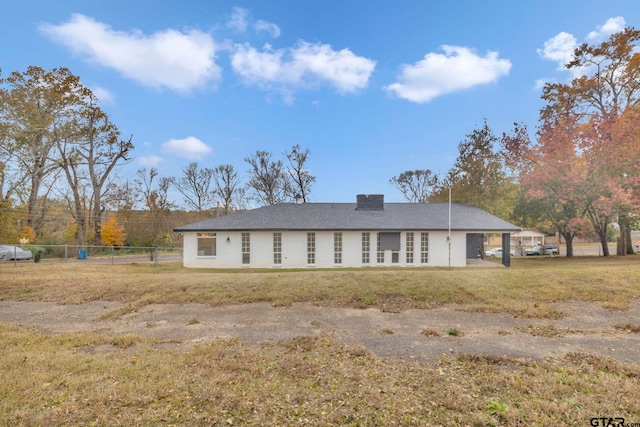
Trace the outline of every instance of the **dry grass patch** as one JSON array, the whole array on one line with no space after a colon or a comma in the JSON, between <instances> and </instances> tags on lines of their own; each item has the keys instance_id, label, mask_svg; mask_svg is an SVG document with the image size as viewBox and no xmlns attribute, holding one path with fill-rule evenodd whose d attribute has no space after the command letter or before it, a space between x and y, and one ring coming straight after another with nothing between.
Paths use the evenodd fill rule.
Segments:
<instances>
[{"instance_id":1,"label":"dry grass patch","mask_svg":"<svg viewBox=\"0 0 640 427\"><path fill-rule=\"evenodd\" d=\"M628 365L620 363L613 359L587 353L574 352L566 354L565 359L567 360L584 371L591 372L593 371L619 375L626 378L640 378L640 368L637 366Z\"/></svg>"},{"instance_id":2,"label":"dry grass patch","mask_svg":"<svg viewBox=\"0 0 640 427\"><path fill-rule=\"evenodd\" d=\"M175 425L208 426L250 425L273 426L291 425L350 426L375 425L586 425L593 416L608 415L633 419L640 411L640 385L638 368L587 354L570 354L563 363L537 363L495 356L465 355L443 358L435 367L378 358L362 347L339 344L327 337L300 337L284 342L268 342L250 347L236 340L219 340L185 351L156 351L152 341L139 339L134 347L93 354L81 350L87 346L112 345L114 337L79 334L48 335L30 329L0 326L0 346L3 362L0 366L0 416L4 423L15 426L118 425Z\"/></svg>"},{"instance_id":3,"label":"dry grass patch","mask_svg":"<svg viewBox=\"0 0 640 427\"><path fill-rule=\"evenodd\" d=\"M460 306L456 309L466 312L487 313L507 313L514 317L530 318L551 319L557 320L562 318L564 314L552 305L556 301L544 302L527 302L509 299L505 299L501 301L494 301L493 303L483 305L473 304Z\"/></svg>"},{"instance_id":4,"label":"dry grass patch","mask_svg":"<svg viewBox=\"0 0 640 427\"><path fill-rule=\"evenodd\" d=\"M67 334L49 335L32 329L0 325L0 417L6 425L26 426L107 425L188 425L192 426L241 425L348 425L587 425L591 418L601 416L623 417L634 423L640 413L640 368L589 354L571 353L564 360L539 363L495 356L463 355L442 358L435 367L379 358L363 347L338 344L331 336L303 337L251 346L236 340L219 340L184 351L159 350L156 342L133 335ZM453 304L473 310L504 313L527 318L558 318L554 302L575 301L596 302L607 308L626 309L632 301L640 301L640 267L636 257L614 258L515 260L510 269L368 269L356 270L252 271L189 270L174 266L39 264L0 265L0 300L51 301L66 304L103 300L121 302L126 308L108 314L113 318L152 303L202 303L217 305L267 301L276 306L302 302L338 307L357 307L396 311ZM556 336L569 331L533 326L531 332ZM637 324L615 324L615 329L637 334L640 328ZM425 329L422 336L438 336L437 332Z\"/></svg>"},{"instance_id":5,"label":"dry grass patch","mask_svg":"<svg viewBox=\"0 0 640 427\"><path fill-rule=\"evenodd\" d=\"M436 330L428 328L426 328L421 331L421 335L423 335L427 337L439 337L440 335Z\"/></svg>"},{"instance_id":6,"label":"dry grass patch","mask_svg":"<svg viewBox=\"0 0 640 427\"><path fill-rule=\"evenodd\" d=\"M632 333L640 333L640 324L624 323L618 323L620 324L615 324L613 327L618 330L625 332Z\"/></svg>"},{"instance_id":7,"label":"dry grass patch","mask_svg":"<svg viewBox=\"0 0 640 427\"><path fill-rule=\"evenodd\" d=\"M640 265L634 256L604 259L592 257L587 259L546 258L542 260L516 259L509 269L481 268L448 269L434 268L393 268L306 270L212 270L184 269L175 264L157 267L136 265L58 264L0 264L0 298L7 300L48 301L71 304L100 300L124 303L124 307L104 316L117 317L153 303L203 303L215 306L266 301L275 306L286 306L298 301L337 307L375 308L390 312L412 309L427 309L453 303L468 311L503 312L517 317L556 319L563 316L553 304L573 300L600 303L603 307L626 310L632 300L640 300Z\"/></svg>"},{"instance_id":8,"label":"dry grass patch","mask_svg":"<svg viewBox=\"0 0 640 427\"><path fill-rule=\"evenodd\" d=\"M569 333L574 333L577 331L573 331L567 328L558 328L553 325L532 325L531 324L524 326L515 328L516 331L529 334L533 336L537 336L551 338L562 337Z\"/></svg>"}]
</instances>

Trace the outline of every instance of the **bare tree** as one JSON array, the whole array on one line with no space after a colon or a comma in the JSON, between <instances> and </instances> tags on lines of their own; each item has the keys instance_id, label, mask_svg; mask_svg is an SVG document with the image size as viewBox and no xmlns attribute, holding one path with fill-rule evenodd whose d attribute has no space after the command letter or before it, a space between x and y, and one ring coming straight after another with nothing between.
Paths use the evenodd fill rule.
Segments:
<instances>
[{"instance_id":1,"label":"bare tree","mask_svg":"<svg viewBox=\"0 0 640 427\"><path fill-rule=\"evenodd\" d=\"M439 178L430 169L423 169L425 170L403 171L399 176L391 178L389 182L401 191L407 201L415 203L426 203L431 195L435 191L439 184Z\"/></svg>"},{"instance_id":2,"label":"bare tree","mask_svg":"<svg viewBox=\"0 0 640 427\"><path fill-rule=\"evenodd\" d=\"M79 111L77 116L65 125L70 129L66 132L67 136L56 142L60 165L66 177L74 199L73 204L76 219L78 223L78 235L80 244L85 244L85 236L84 231L87 225L91 227L94 243L101 244L101 220L104 209L102 200L105 195L112 187L107 185L116 166L128 161L127 156L134 148L130 138L126 140L121 140L119 130L109 119L106 113L97 105L98 101L96 97L89 92L86 97L86 103L83 110ZM79 188L85 189L85 194L80 193Z\"/></svg>"},{"instance_id":3,"label":"bare tree","mask_svg":"<svg viewBox=\"0 0 640 427\"><path fill-rule=\"evenodd\" d=\"M287 170L290 180L287 181L286 189L285 191L289 197L294 198L301 197L302 201L306 203L311 190L311 186L316 180L316 178L310 174L306 167L306 163L310 153L309 149L302 150L298 144L292 147L291 152L286 152L284 153L289 162L290 166Z\"/></svg>"},{"instance_id":4,"label":"bare tree","mask_svg":"<svg viewBox=\"0 0 640 427\"><path fill-rule=\"evenodd\" d=\"M217 166L214 170L214 177L216 186L215 191L222 204L223 214L227 215L231 209L240 209L243 205L245 190L241 185L241 183L232 165L227 164Z\"/></svg>"},{"instance_id":5,"label":"bare tree","mask_svg":"<svg viewBox=\"0 0 640 427\"><path fill-rule=\"evenodd\" d=\"M214 170L210 168L199 168L197 162L192 162L186 168L182 170L183 176L179 179L172 179L171 181L176 189L182 194L187 207L200 212L212 208L215 200L216 189L211 187L216 184L213 180L214 174Z\"/></svg>"},{"instance_id":6,"label":"bare tree","mask_svg":"<svg viewBox=\"0 0 640 427\"><path fill-rule=\"evenodd\" d=\"M119 212L122 211L132 211L136 205L136 192L134 189L134 185L128 180L118 183L112 182L108 184L108 192L103 201L104 206L108 210Z\"/></svg>"},{"instance_id":7,"label":"bare tree","mask_svg":"<svg viewBox=\"0 0 640 427\"><path fill-rule=\"evenodd\" d=\"M244 159L251 167L250 172L250 179L247 186L252 190L254 199L264 205L272 205L284 201L285 193L285 179L282 171L283 167L282 160L272 161L272 154L266 151L262 151L258 150L254 155L249 156Z\"/></svg>"},{"instance_id":8,"label":"bare tree","mask_svg":"<svg viewBox=\"0 0 640 427\"><path fill-rule=\"evenodd\" d=\"M153 168L150 169L142 168L137 170L135 182L141 194L143 203L147 210L151 212L168 211L176 206L169 200L168 191L172 182L171 178L161 177L159 179L157 169Z\"/></svg>"},{"instance_id":9,"label":"bare tree","mask_svg":"<svg viewBox=\"0 0 640 427\"><path fill-rule=\"evenodd\" d=\"M170 236L171 227L169 214L171 209L176 206L169 200L168 192L172 184L171 178L163 177L158 177L158 171L154 168L149 169L143 168L136 171L136 176L135 183L141 194L140 194L147 212L145 212L143 225L129 234L129 236L134 238L139 244L149 247L163 245L168 244L166 236ZM153 261L153 251L150 249L149 254Z\"/></svg>"}]
</instances>

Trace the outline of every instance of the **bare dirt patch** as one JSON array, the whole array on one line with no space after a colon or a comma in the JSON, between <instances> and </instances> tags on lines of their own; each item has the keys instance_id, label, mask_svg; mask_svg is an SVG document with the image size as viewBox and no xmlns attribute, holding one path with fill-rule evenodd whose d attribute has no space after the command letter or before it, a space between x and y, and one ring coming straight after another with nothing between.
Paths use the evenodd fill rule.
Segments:
<instances>
[{"instance_id":1,"label":"bare dirt patch","mask_svg":"<svg viewBox=\"0 0 640 427\"><path fill-rule=\"evenodd\" d=\"M339 342L362 345L381 357L434 364L442 355L471 354L539 361L562 358L571 353L589 353L628 363L640 364L640 335L633 327L623 328L619 325L640 325L640 305L634 301L626 311L610 310L593 303L580 302L562 303L554 306L565 315L559 319L527 319L511 317L507 314L463 311L465 307L455 305L425 310L408 310L397 313L383 312L377 309L321 307L306 303L295 303L288 307L274 307L268 303L256 303L215 307L202 304L151 304L117 317L107 315L123 308L121 303L102 301L64 305L48 302L0 301L0 322L37 328L50 333L73 332L87 332L120 335L132 334L155 339L159 349L188 348L220 338L237 338L249 344L286 340L308 336L328 336ZM86 349L92 352L105 352L109 348ZM460 332L457 336L450 334L451 329Z\"/></svg>"}]
</instances>

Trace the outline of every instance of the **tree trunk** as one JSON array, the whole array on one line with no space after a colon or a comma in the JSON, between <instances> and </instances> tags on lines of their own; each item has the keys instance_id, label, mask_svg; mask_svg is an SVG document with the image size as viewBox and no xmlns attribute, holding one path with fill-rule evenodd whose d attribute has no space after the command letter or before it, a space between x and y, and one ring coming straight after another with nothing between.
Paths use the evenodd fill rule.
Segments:
<instances>
[{"instance_id":1,"label":"tree trunk","mask_svg":"<svg viewBox=\"0 0 640 427\"><path fill-rule=\"evenodd\" d=\"M610 255L608 245L606 231L606 229L604 233L598 233L603 252L603 256L607 257L608 256Z\"/></svg>"},{"instance_id":2,"label":"tree trunk","mask_svg":"<svg viewBox=\"0 0 640 427\"><path fill-rule=\"evenodd\" d=\"M31 184L28 202L28 210L27 225L33 229L37 234L39 231L41 223L37 218L40 187L44 178L44 173L38 164L35 168L31 175Z\"/></svg>"},{"instance_id":3,"label":"tree trunk","mask_svg":"<svg viewBox=\"0 0 640 427\"><path fill-rule=\"evenodd\" d=\"M83 216L79 216L81 217L76 218L77 230L77 244L80 246L85 246L86 244L86 222Z\"/></svg>"},{"instance_id":4,"label":"tree trunk","mask_svg":"<svg viewBox=\"0 0 640 427\"><path fill-rule=\"evenodd\" d=\"M102 235L101 229L102 225L102 203L101 199L100 188L96 189L94 185L94 193L93 195L94 199L93 208L91 214L92 219L91 221L91 225L93 229L93 237L94 245L100 246L102 243L101 235Z\"/></svg>"},{"instance_id":5,"label":"tree trunk","mask_svg":"<svg viewBox=\"0 0 640 427\"><path fill-rule=\"evenodd\" d=\"M631 237L631 228L630 224L629 217L625 215L621 215L618 221L619 227L619 235L617 249L617 256L633 255L635 254Z\"/></svg>"},{"instance_id":6,"label":"tree trunk","mask_svg":"<svg viewBox=\"0 0 640 427\"><path fill-rule=\"evenodd\" d=\"M625 228L625 233L624 233L626 244L626 254L629 255L635 255L635 251L633 247L633 244L631 234L631 228L628 224Z\"/></svg>"},{"instance_id":7,"label":"tree trunk","mask_svg":"<svg viewBox=\"0 0 640 427\"><path fill-rule=\"evenodd\" d=\"M610 255L608 246L607 233L610 218L598 212L592 208L587 209L587 214L599 239L602 248L603 254L606 257Z\"/></svg>"},{"instance_id":8,"label":"tree trunk","mask_svg":"<svg viewBox=\"0 0 640 427\"><path fill-rule=\"evenodd\" d=\"M622 256L626 255L626 243L622 234L617 238L616 247L616 255L618 256Z\"/></svg>"},{"instance_id":9,"label":"tree trunk","mask_svg":"<svg viewBox=\"0 0 640 427\"><path fill-rule=\"evenodd\" d=\"M561 235L565 238L566 248L566 257L570 257L569 258L574 256L573 249L573 237L574 237L572 233L561 233Z\"/></svg>"},{"instance_id":10,"label":"tree trunk","mask_svg":"<svg viewBox=\"0 0 640 427\"><path fill-rule=\"evenodd\" d=\"M86 241L86 213L83 205L81 201L82 199L79 190L79 186L77 185L72 188L74 200L73 207L74 205L74 214L77 226L77 244L81 246L85 246L87 242Z\"/></svg>"},{"instance_id":11,"label":"tree trunk","mask_svg":"<svg viewBox=\"0 0 640 427\"><path fill-rule=\"evenodd\" d=\"M94 236L93 237L94 245L98 246L102 245L102 220L101 222L102 213L101 211L97 211L94 206L94 210L92 213L93 220L92 221L93 232Z\"/></svg>"},{"instance_id":12,"label":"tree trunk","mask_svg":"<svg viewBox=\"0 0 640 427\"><path fill-rule=\"evenodd\" d=\"M625 223L623 216L620 216L618 220L619 229L619 233L616 244L616 256L625 256L627 251L626 248L627 244L626 240Z\"/></svg>"}]
</instances>

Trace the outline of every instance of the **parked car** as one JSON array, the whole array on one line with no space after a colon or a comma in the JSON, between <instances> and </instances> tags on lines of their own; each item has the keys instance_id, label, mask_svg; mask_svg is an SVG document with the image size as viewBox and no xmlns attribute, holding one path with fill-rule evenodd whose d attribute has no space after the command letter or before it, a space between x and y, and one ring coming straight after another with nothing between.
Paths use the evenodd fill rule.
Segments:
<instances>
[{"instance_id":1,"label":"parked car","mask_svg":"<svg viewBox=\"0 0 640 427\"><path fill-rule=\"evenodd\" d=\"M524 254L527 256L540 255L558 255L559 253L557 246L553 245L537 245L532 248L524 250Z\"/></svg>"},{"instance_id":2,"label":"parked car","mask_svg":"<svg viewBox=\"0 0 640 427\"><path fill-rule=\"evenodd\" d=\"M32 257L32 252L27 250L23 250L23 249L16 246L0 246L0 260L30 260Z\"/></svg>"},{"instance_id":3,"label":"parked car","mask_svg":"<svg viewBox=\"0 0 640 427\"><path fill-rule=\"evenodd\" d=\"M502 257L503 252L503 248L495 248L488 250L485 252L485 256L488 257ZM514 257L516 253L515 250L510 250L510 255Z\"/></svg>"}]
</instances>

